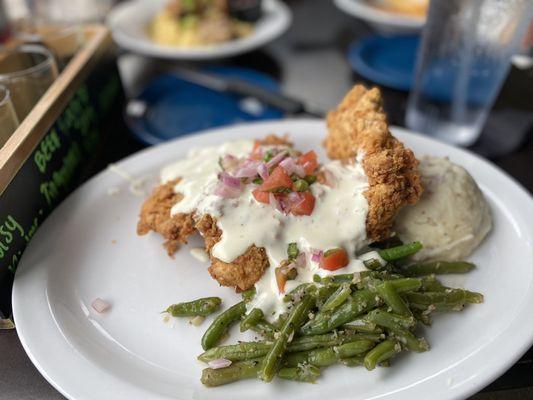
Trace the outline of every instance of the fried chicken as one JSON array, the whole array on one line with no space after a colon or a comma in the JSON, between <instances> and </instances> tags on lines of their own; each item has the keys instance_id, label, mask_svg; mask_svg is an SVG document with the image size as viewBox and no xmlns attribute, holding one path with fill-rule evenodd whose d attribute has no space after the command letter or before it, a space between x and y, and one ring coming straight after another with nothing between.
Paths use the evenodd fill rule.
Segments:
<instances>
[{"instance_id":1,"label":"fried chicken","mask_svg":"<svg viewBox=\"0 0 533 400\"><path fill-rule=\"evenodd\" d=\"M223 286L228 286L235 287L237 291L243 291L252 287L261 277L269 264L265 249L252 245L240 256L230 263L226 263L210 255L211 263L209 270L210 275L215 279ZM222 233L218 227L215 219L208 215L204 215L198 222L196 227L204 238L207 251L211 255L211 249L220 239Z\"/></svg>"},{"instance_id":2,"label":"fried chicken","mask_svg":"<svg viewBox=\"0 0 533 400\"><path fill-rule=\"evenodd\" d=\"M211 248L220 240L222 233L216 224L216 220L209 215L197 217L193 213L187 214L178 214L171 217L171 207L183 199L182 193L174 193L174 187L181 180L179 178L156 187L151 195L144 203L141 209L140 217L137 227L138 235L144 235L151 231L157 232L166 239L164 246L170 256L178 250L180 244L186 244L188 236L197 231L204 237L206 249L210 255ZM235 287L237 291L244 291L253 286L260 278L269 265L268 258L264 249L252 245L246 252L230 263L226 263L214 257L210 256L211 264L209 272L221 285ZM286 135L282 137L273 134L269 134L259 142L263 145L283 145L293 147Z\"/></svg>"},{"instance_id":3,"label":"fried chicken","mask_svg":"<svg viewBox=\"0 0 533 400\"><path fill-rule=\"evenodd\" d=\"M171 216L171 207L183 198L182 194L174 192L174 187L180 180L179 178L156 187L150 197L143 203L137 228L137 235L144 235L151 231L161 234L167 241L163 244L170 256L176 252L180 244L186 244L188 236L195 232L195 227L194 216L191 214L179 214Z\"/></svg>"},{"instance_id":4,"label":"fried chicken","mask_svg":"<svg viewBox=\"0 0 533 400\"><path fill-rule=\"evenodd\" d=\"M369 189L364 193L369 205L369 210L366 223L368 236L375 241L383 240L389 236L394 219L403 206L416 203L422 192L417 160L411 150L405 148L403 144L390 134L385 113L383 109L381 93L377 88L367 89L361 85L356 85L345 97L336 109L332 110L327 116L328 136L324 142L329 158L348 161L363 153L362 164L369 181Z\"/></svg>"},{"instance_id":5,"label":"fried chicken","mask_svg":"<svg viewBox=\"0 0 533 400\"><path fill-rule=\"evenodd\" d=\"M329 157L349 162L359 155L363 155L362 161L364 169L369 181L369 188L364 194L370 206L366 222L367 236L376 241L387 238L397 212L406 204L414 204L418 199L422 190L417 167L418 163L412 152L390 134L382 104L381 96L378 89L367 90L362 86L355 86L347 95L337 108L329 113L327 120L329 132L325 144ZM183 198L182 194L174 192L174 187L181 180L179 178L157 187L143 205L137 229L138 234L143 235L152 230L160 234L166 239L165 246L169 254L174 253L181 243L186 243L189 235L197 231L204 237L206 249L210 255L209 274L222 285L233 287L238 291L247 290L257 282L269 266L269 261L265 249L252 245L242 254L229 264L214 257L211 251L214 245L220 240L222 233L215 218L210 215L180 214L171 216L171 207ZM269 135L259 142L263 145L292 145L286 136Z\"/></svg>"}]
</instances>

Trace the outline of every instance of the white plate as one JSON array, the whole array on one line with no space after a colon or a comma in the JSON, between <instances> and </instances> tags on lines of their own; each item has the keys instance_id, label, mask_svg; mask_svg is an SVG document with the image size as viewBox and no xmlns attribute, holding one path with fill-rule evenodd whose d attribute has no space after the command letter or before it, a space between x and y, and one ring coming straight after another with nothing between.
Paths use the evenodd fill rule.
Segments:
<instances>
[{"instance_id":1,"label":"white plate","mask_svg":"<svg viewBox=\"0 0 533 400\"><path fill-rule=\"evenodd\" d=\"M373 6L364 0L334 0L335 5L341 10L348 14L366 21L376 29L382 32L389 33L413 33L421 30L425 22L425 18L412 16L377 8Z\"/></svg>"},{"instance_id":2,"label":"white plate","mask_svg":"<svg viewBox=\"0 0 533 400\"><path fill-rule=\"evenodd\" d=\"M115 6L108 17L107 21L115 41L122 47L133 52L153 57L181 60L203 60L235 56L259 48L280 36L290 26L292 15L289 8L279 0L263 0L263 15L260 20L255 23L253 32L247 37L216 45L192 48L157 44L151 40L147 33L147 28L153 18L166 4L168 0L133 0Z\"/></svg>"},{"instance_id":3,"label":"white plate","mask_svg":"<svg viewBox=\"0 0 533 400\"><path fill-rule=\"evenodd\" d=\"M142 199L131 194L125 181L114 173L106 170L81 187L57 208L38 231L25 252L16 275L13 294L14 315L19 336L30 358L45 377L68 398L77 400L100 399L240 399L278 398L286 400L347 399L460 399L478 391L509 368L533 342L533 321L531 310L533 302L533 227L533 200L523 189L497 168L473 154L397 128L393 132L419 155L428 154L448 157L470 170L491 204L494 218L494 230L472 258L480 267L470 274L452 278L453 283L485 293L486 303L469 307L463 312L436 317L432 328L424 331L433 349L423 354L408 353L398 358L392 367L369 372L362 368L333 367L326 369L317 385L275 381L270 385L251 380L213 389L203 388L199 381L202 365L194 358L201 353L200 338L211 319L196 328L183 319L163 324L159 312L171 303L208 295L222 296L225 305L236 303L240 297L226 288L221 288L208 275L206 265L191 256L186 245L172 260L163 251L161 238L154 234L142 237L136 235L135 228ZM314 120L291 120L235 126L189 137L147 149L119 163L120 168L135 176L156 176L163 165L184 156L190 148L246 137L261 137L269 133L290 133L298 147L319 149L325 134L324 122ZM96 296L110 301L113 307L107 314L99 315L92 310L90 304ZM113 196L107 192L112 188L119 188L121 192Z\"/></svg>"}]
</instances>

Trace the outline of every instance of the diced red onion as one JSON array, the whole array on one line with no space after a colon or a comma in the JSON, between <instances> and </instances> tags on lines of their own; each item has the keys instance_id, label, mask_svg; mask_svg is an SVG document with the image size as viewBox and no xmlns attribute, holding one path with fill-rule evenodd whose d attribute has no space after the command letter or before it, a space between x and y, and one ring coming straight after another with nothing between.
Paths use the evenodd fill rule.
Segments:
<instances>
[{"instance_id":1,"label":"diced red onion","mask_svg":"<svg viewBox=\"0 0 533 400\"><path fill-rule=\"evenodd\" d=\"M257 161L246 160L239 168L237 168L234 174L236 178L246 178L253 177L258 174L257 173L257 169L260 163Z\"/></svg>"},{"instance_id":2,"label":"diced red onion","mask_svg":"<svg viewBox=\"0 0 533 400\"><path fill-rule=\"evenodd\" d=\"M289 175L291 175L294 173L300 177L304 177L306 175L305 172L304 168L300 165L296 163L295 159L291 158L292 157L287 157L280 162L279 165L284 168Z\"/></svg>"},{"instance_id":3,"label":"diced red onion","mask_svg":"<svg viewBox=\"0 0 533 400\"><path fill-rule=\"evenodd\" d=\"M292 262L287 265L281 268L281 273L285 275L287 275L291 270L296 268L296 264Z\"/></svg>"},{"instance_id":4,"label":"diced red onion","mask_svg":"<svg viewBox=\"0 0 533 400\"><path fill-rule=\"evenodd\" d=\"M287 151L283 150L285 151L282 151L276 155L269 161L266 164L268 168L271 168L275 166L287 157Z\"/></svg>"},{"instance_id":5,"label":"diced red onion","mask_svg":"<svg viewBox=\"0 0 533 400\"><path fill-rule=\"evenodd\" d=\"M230 170L237 166L239 162L238 158L230 154L226 154L221 160L221 166L224 171Z\"/></svg>"},{"instance_id":6,"label":"diced red onion","mask_svg":"<svg viewBox=\"0 0 533 400\"><path fill-rule=\"evenodd\" d=\"M265 163L260 163L257 168L257 172L262 179L264 180L268 179L269 175L268 168Z\"/></svg>"},{"instance_id":7,"label":"diced red onion","mask_svg":"<svg viewBox=\"0 0 533 400\"><path fill-rule=\"evenodd\" d=\"M296 192L292 192L288 194L289 204L290 202L290 207L295 207L299 205L301 203L305 201L305 200L304 196L300 193Z\"/></svg>"},{"instance_id":8,"label":"diced red onion","mask_svg":"<svg viewBox=\"0 0 533 400\"><path fill-rule=\"evenodd\" d=\"M321 250L316 249L312 249L312 253L311 260L314 262L319 262L321 257L323 253Z\"/></svg>"},{"instance_id":9,"label":"diced red onion","mask_svg":"<svg viewBox=\"0 0 533 400\"><path fill-rule=\"evenodd\" d=\"M336 185L336 178L332 172L326 169L324 169L323 172L325 181L324 184L329 187L333 189Z\"/></svg>"},{"instance_id":10,"label":"diced red onion","mask_svg":"<svg viewBox=\"0 0 533 400\"><path fill-rule=\"evenodd\" d=\"M103 313L107 311L111 306L108 302L105 301L100 298L96 298L92 303L91 305L93 308L93 309L99 313Z\"/></svg>"},{"instance_id":11,"label":"diced red onion","mask_svg":"<svg viewBox=\"0 0 533 400\"><path fill-rule=\"evenodd\" d=\"M284 197L280 197L278 201L279 206L279 210L285 214L288 214L290 210L290 205L285 197L283 196Z\"/></svg>"},{"instance_id":12,"label":"diced red onion","mask_svg":"<svg viewBox=\"0 0 533 400\"><path fill-rule=\"evenodd\" d=\"M209 367L213 369L219 369L229 367L232 363L232 361L224 358L219 358L221 359L216 359L208 362Z\"/></svg>"},{"instance_id":13,"label":"diced red onion","mask_svg":"<svg viewBox=\"0 0 533 400\"><path fill-rule=\"evenodd\" d=\"M231 176L230 174L224 171L219 174L219 178L221 182L225 185L235 189L240 189L241 185L241 181L239 178Z\"/></svg>"},{"instance_id":14,"label":"diced red onion","mask_svg":"<svg viewBox=\"0 0 533 400\"><path fill-rule=\"evenodd\" d=\"M234 188L225 184L224 182L219 182L215 188L214 190L214 194L224 198L231 198L238 197L240 194L240 189Z\"/></svg>"},{"instance_id":15,"label":"diced red onion","mask_svg":"<svg viewBox=\"0 0 533 400\"><path fill-rule=\"evenodd\" d=\"M295 261L296 266L299 268L304 268L306 265L306 256L304 252L300 252L296 258Z\"/></svg>"},{"instance_id":16,"label":"diced red onion","mask_svg":"<svg viewBox=\"0 0 533 400\"><path fill-rule=\"evenodd\" d=\"M273 193L269 193L269 204L279 211L282 211L278 200Z\"/></svg>"}]
</instances>

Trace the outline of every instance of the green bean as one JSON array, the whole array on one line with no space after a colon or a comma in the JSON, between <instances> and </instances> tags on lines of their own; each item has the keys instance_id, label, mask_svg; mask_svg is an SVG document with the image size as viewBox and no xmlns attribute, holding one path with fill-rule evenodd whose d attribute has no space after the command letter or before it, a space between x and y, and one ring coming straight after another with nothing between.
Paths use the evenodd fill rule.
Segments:
<instances>
[{"instance_id":1,"label":"green bean","mask_svg":"<svg viewBox=\"0 0 533 400\"><path fill-rule=\"evenodd\" d=\"M223 312L219 315L217 317L206 331L201 339L202 349L207 350L215 346L227 331L229 326L233 323L239 321L241 317L245 314L246 310L245 302L241 301Z\"/></svg>"},{"instance_id":2,"label":"green bean","mask_svg":"<svg viewBox=\"0 0 533 400\"><path fill-rule=\"evenodd\" d=\"M386 268L386 265L382 265L382 263L377 259L373 258L373 259L364 260L363 262L366 268L373 271L378 271L383 269Z\"/></svg>"},{"instance_id":3,"label":"green bean","mask_svg":"<svg viewBox=\"0 0 533 400\"><path fill-rule=\"evenodd\" d=\"M266 382L270 382L275 375L278 369L282 358L287 348L287 344L306 318L313 301L310 297L304 297L301 302L295 305L288 318L285 322L279 333L279 336L263 360L262 367L259 373L259 377Z\"/></svg>"},{"instance_id":4,"label":"green bean","mask_svg":"<svg viewBox=\"0 0 533 400\"><path fill-rule=\"evenodd\" d=\"M401 278L399 279L395 279L388 281L391 286L399 293L410 291L417 291L421 288L422 284L422 280L415 278Z\"/></svg>"},{"instance_id":5,"label":"green bean","mask_svg":"<svg viewBox=\"0 0 533 400\"><path fill-rule=\"evenodd\" d=\"M250 329L254 331L271 340L273 340L276 332L277 331L275 327L271 324L268 322L264 320L259 320L255 325L250 327Z\"/></svg>"},{"instance_id":6,"label":"green bean","mask_svg":"<svg viewBox=\"0 0 533 400\"><path fill-rule=\"evenodd\" d=\"M223 358L233 361L241 361L255 359L262 357L269 351L272 345L264 342L242 342L234 345L230 345L214 347L206 351L199 356L198 355L198 360L208 363L207 362Z\"/></svg>"},{"instance_id":7,"label":"green bean","mask_svg":"<svg viewBox=\"0 0 533 400\"><path fill-rule=\"evenodd\" d=\"M404 258L417 252L424 246L419 242L414 242L406 244L386 249L378 250L380 257L389 262Z\"/></svg>"},{"instance_id":8,"label":"green bean","mask_svg":"<svg viewBox=\"0 0 533 400\"><path fill-rule=\"evenodd\" d=\"M278 372L277 376L282 379L296 381L301 382L314 383L320 376L320 369L315 366L311 365L304 365L306 366L301 366L286 368L281 368Z\"/></svg>"},{"instance_id":9,"label":"green bean","mask_svg":"<svg viewBox=\"0 0 533 400\"><path fill-rule=\"evenodd\" d=\"M422 338L421 340L417 338L409 331L398 327L390 328L391 334L403 344L410 350L416 352L424 352L428 350L429 346L426 340Z\"/></svg>"},{"instance_id":10,"label":"green bean","mask_svg":"<svg viewBox=\"0 0 533 400\"><path fill-rule=\"evenodd\" d=\"M340 360L343 365L350 367L360 366L364 365L364 356L356 356L352 357L346 358Z\"/></svg>"},{"instance_id":11,"label":"green bean","mask_svg":"<svg viewBox=\"0 0 533 400\"><path fill-rule=\"evenodd\" d=\"M305 335L314 335L326 333L347 323L352 321L360 315L374 308L380 304L380 298L367 289L357 291L351 295L345 303L331 313L317 314L314 319L307 322L301 329L301 333Z\"/></svg>"},{"instance_id":12,"label":"green bean","mask_svg":"<svg viewBox=\"0 0 533 400\"><path fill-rule=\"evenodd\" d=\"M423 278L422 279L422 288L421 286L422 291L433 292L443 291L447 289L447 287L442 284L435 276L436 275L432 274Z\"/></svg>"},{"instance_id":13,"label":"green bean","mask_svg":"<svg viewBox=\"0 0 533 400\"><path fill-rule=\"evenodd\" d=\"M292 353L313 350L317 348L321 348L341 345L349 342L361 340L369 340L377 343L381 338L381 334L371 333L366 333L362 334L354 332L346 332L342 331L321 335L300 337L293 340L287 347L287 352ZM241 361L260 358L266 355L272 346L272 344L263 342L241 342L234 345L229 345L214 347L201 354L197 359L203 362L207 362L223 358L233 361Z\"/></svg>"},{"instance_id":14,"label":"green bean","mask_svg":"<svg viewBox=\"0 0 533 400\"><path fill-rule=\"evenodd\" d=\"M465 273L469 272L475 268L474 264L467 262L444 262L430 262L422 264L416 264L404 267L401 270L402 273L409 276L420 276L434 274L452 274Z\"/></svg>"},{"instance_id":15,"label":"green bean","mask_svg":"<svg viewBox=\"0 0 533 400\"><path fill-rule=\"evenodd\" d=\"M320 312L324 312L336 309L338 307L344 303L347 300L351 293L350 285L346 283L343 283L327 300L321 308Z\"/></svg>"},{"instance_id":16,"label":"green bean","mask_svg":"<svg viewBox=\"0 0 533 400\"><path fill-rule=\"evenodd\" d=\"M315 284L313 283L303 283L298 286L289 292L284 296L283 301L286 302L294 301L295 297L300 298L304 295L306 294L310 294L310 292L316 292L317 288Z\"/></svg>"},{"instance_id":17,"label":"green bean","mask_svg":"<svg viewBox=\"0 0 533 400\"><path fill-rule=\"evenodd\" d=\"M253 287L241 293L242 299L246 302L250 302L248 301L252 300L256 293L256 291L255 287Z\"/></svg>"},{"instance_id":18,"label":"green bean","mask_svg":"<svg viewBox=\"0 0 533 400\"><path fill-rule=\"evenodd\" d=\"M214 387L234 382L239 380L256 378L258 373L261 368L261 360L249 360L235 363L225 368L215 369L207 368L202 371L201 381L205 386Z\"/></svg>"},{"instance_id":19,"label":"green bean","mask_svg":"<svg viewBox=\"0 0 533 400\"><path fill-rule=\"evenodd\" d=\"M349 358L366 352L375 346L375 341L363 339L343 344L344 345L336 346L295 353L291 353L286 356L284 360L284 365L289 366L294 366L307 363L319 367L325 367L338 362L342 358Z\"/></svg>"},{"instance_id":20,"label":"green bean","mask_svg":"<svg viewBox=\"0 0 533 400\"><path fill-rule=\"evenodd\" d=\"M344 274L332 275L321 278L320 276L316 275L314 275L314 280L316 283L318 278L318 283L326 284L341 283L349 283L353 282L356 275L352 273L348 273L350 274Z\"/></svg>"},{"instance_id":21,"label":"green bean","mask_svg":"<svg viewBox=\"0 0 533 400\"><path fill-rule=\"evenodd\" d=\"M432 324L431 316L427 312L415 308L411 309L411 310L415 318L424 325L430 327Z\"/></svg>"},{"instance_id":22,"label":"green bean","mask_svg":"<svg viewBox=\"0 0 533 400\"><path fill-rule=\"evenodd\" d=\"M411 315L408 307L406 303L403 299L398 293L395 288L390 281L386 281L376 287L376 291L385 302L395 313L408 316Z\"/></svg>"},{"instance_id":23,"label":"green bean","mask_svg":"<svg viewBox=\"0 0 533 400\"><path fill-rule=\"evenodd\" d=\"M240 324L240 332L244 332L248 330L259 323L264 317L264 315L261 309L255 308L254 308L243 318Z\"/></svg>"},{"instance_id":24,"label":"green bean","mask_svg":"<svg viewBox=\"0 0 533 400\"><path fill-rule=\"evenodd\" d=\"M437 292L427 292L423 293L409 292L404 294L407 301L415 308L424 309L428 306L445 306L440 308L440 310L446 310L447 306L451 306L452 309L456 308L460 310L465 303L483 303L483 296L482 294L461 289L446 289L445 291ZM427 306L424 308L419 306Z\"/></svg>"},{"instance_id":25,"label":"green bean","mask_svg":"<svg viewBox=\"0 0 533 400\"><path fill-rule=\"evenodd\" d=\"M341 345L350 342L360 340L371 340L375 342L379 341L382 336L378 333L359 333L355 331L334 331L336 332L320 335L308 336L304 336L296 338L288 345L287 352L295 352L312 350L318 348Z\"/></svg>"},{"instance_id":26,"label":"green bean","mask_svg":"<svg viewBox=\"0 0 533 400\"><path fill-rule=\"evenodd\" d=\"M207 316L211 314L219 309L221 304L221 299L217 297L208 297L202 298L189 302L185 302L171 305L165 311L169 313L174 317L193 316Z\"/></svg>"},{"instance_id":27,"label":"green bean","mask_svg":"<svg viewBox=\"0 0 533 400\"><path fill-rule=\"evenodd\" d=\"M382 330L374 323L370 322L363 318L358 318L343 325L342 328L348 330L352 330L357 332L370 333L382 333Z\"/></svg>"},{"instance_id":28,"label":"green bean","mask_svg":"<svg viewBox=\"0 0 533 400\"><path fill-rule=\"evenodd\" d=\"M376 346L365 355L364 361L364 365L369 371L374 369L379 364L393 357L393 356L401 351L401 347L397 341L391 339L387 339Z\"/></svg>"},{"instance_id":29,"label":"green bean","mask_svg":"<svg viewBox=\"0 0 533 400\"><path fill-rule=\"evenodd\" d=\"M385 328L391 329L400 328L408 329L412 328L416 323L416 319L412 316L406 316L389 313L382 310L376 309L367 314L365 317L369 322L374 323Z\"/></svg>"}]
</instances>

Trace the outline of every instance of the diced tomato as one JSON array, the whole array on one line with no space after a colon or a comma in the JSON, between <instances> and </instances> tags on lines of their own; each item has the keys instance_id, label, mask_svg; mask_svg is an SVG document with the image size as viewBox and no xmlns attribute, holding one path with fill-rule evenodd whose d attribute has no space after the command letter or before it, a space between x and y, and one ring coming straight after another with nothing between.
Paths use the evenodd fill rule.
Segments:
<instances>
[{"instance_id":1,"label":"diced tomato","mask_svg":"<svg viewBox=\"0 0 533 400\"><path fill-rule=\"evenodd\" d=\"M341 248L334 248L336 249L331 249L325 252L320 258L319 264L320 268L331 271L334 271L347 266L349 262L348 256L345 250Z\"/></svg>"},{"instance_id":2,"label":"diced tomato","mask_svg":"<svg viewBox=\"0 0 533 400\"><path fill-rule=\"evenodd\" d=\"M268 204L269 204L269 193L267 192L262 191L258 189L256 189L252 191L252 194L257 201L261 203Z\"/></svg>"},{"instance_id":3,"label":"diced tomato","mask_svg":"<svg viewBox=\"0 0 533 400\"><path fill-rule=\"evenodd\" d=\"M250 159L255 160L262 160L263 157L261 153L261 143L259 140L255 140L254 143L250 157Z\"/></svg>"},{"instance_id":4,"label":"diced tomato","mask_svg":"<svg viewBox=\"0 0 533 400\"><path fill-rule=\"evenodd\" d=\"M298 164L303 166L304 169L306 174L309 175L313 174L318 166L317 156L315 152L312 150L300 156L297 161Z\"/></svg>"},{"instance_id":5,"label":"diced tomato","mask_svg":"<svg viewBox=\"0 0 533 400\"><path fill-rule=\"evenodd\" d=\"M288 279L286 274L282 272L282 268L279 267L275 269L275 275L279 293L284 293L285 291L285 285Z\"/></svg>"},{"instance_id":6,"label":"diced tomato","mask_svg":"<svg viewBox=\"0 0 533 400\"><path fill-rule=\"evenodd\" d=\"M315 204L315 199L313 195L310 191L304 192L292 193L288 196L290 205L289 205L291 213L294 215L310 215L313 211Z\"/></svg>"},{"instance_id":7,"label":"diced tomato","mask_svg":"<svg viewBox=\"0 0 533 400\"><path fill-rule=\"evenodd\" d=\"M271 191L275 191L281 189L287 189L291 190L293 185L293 181L284 168L277 166L272 172L268 178L260 185L259 190L266 192Z\"/></svg>"}]
</instances>

